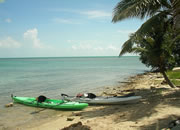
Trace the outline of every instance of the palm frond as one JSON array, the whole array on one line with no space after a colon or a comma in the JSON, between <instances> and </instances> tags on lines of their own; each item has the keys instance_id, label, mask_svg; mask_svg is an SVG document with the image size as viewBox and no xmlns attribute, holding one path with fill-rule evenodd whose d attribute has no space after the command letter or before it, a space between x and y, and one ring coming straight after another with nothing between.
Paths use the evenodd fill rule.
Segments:
<instances>
[{"instance_id":1,"label":"palm frond","mask_svg":"<svg viewBox=\"0 0 180 130\"><path fill-rule=\"evenodd\" d=\"M148 52L148 50L144 48L140 47L134 47L133 49L132 47L132 52L135 53L143 53Z\"/></svg>"},{"instance_id":2,"label":"palm frond","mask_svg":"<svg viewBox=\"0 0 180 130\"><path fill-rule=\"evenodd\" d=\"M147 34L150 34L154 32L154 29L158 27L162 21L167 22L166 20L167 17L165 12L160 12L160 13L154 16L148 20L133 34L131 34L130 38L123 44L122 49L119 55L120 56L121 56L127 53L131 53L134 45L135 43L138 44L138 43L142 45L144 43L149 44L149 46L152 46L153 42L154 44L154 39L150 38L149 38ZM143 41L143 43L138 42L140 41Z\"/></svg>"},{"instance_id":3,"label":"palm frond","mask_svg":"<svg viewBox=\"0 0 180 130\"><path fill-rule=\"evenodd\" d=\"M136 34L140 35L141 34L146 34L150 32L153 32L154 31L154 27L155 28L158 26L160 26L160 24L166 24L167 21L168 23L171 19L167 17L168 12L169 13L168 11L163 11L165 12L160 12L160 13L153 16L149 19L143 24L141 26L136 32Z\"/></svg>"},{"instance_id":4,"label":"palm frond","mask_svg":"<svg viewBox=\"0 0 180 130\"><path fill-rule=\"evenodd\" d=\"M169 8L171 7L167 1L168 0L121 0L114 9L112 22L117 22L127 18L137 17L143 19L143 18L148 16L152 16L158 12L159 11L163 9L161 8Z\"/></svg>"},{"instance_id":5,"label":"palm frond","mask_svg":"<svg viewBox=\"0 0 180 130\"><path fill-rule=\"evenodd\" d=\"M180 0L173 0L173 4L172 2L173 8L173 12L174 14L173 13L174 19L174 26L176 31L180 30ZM179 33L179 32L178 31L178 33Z\"/></svg>"},{"instance_id":6,"label":"palm frond","mask_svg":"<svg viewBox=\"0 0 180 130\"><path fill-rule=\"evenodd\" d=\"M130 53L132 50L132 48L134 44L135 35L133 34L131 34L130 39L126 41L123 45L120 53L119 56L121 56L127 53Z\"/></svg>"},{"instance_id":7,"label":"palm frond","mask_svg":"<svg viewBox=\"0 0 180 130\"><path fill-rule=\"evenodd\" d=\"M173 0L173 4L172 2L173 7L177 8L178 7L180 6L180 1L178 0Z\"/></svg>"}]
</instances>

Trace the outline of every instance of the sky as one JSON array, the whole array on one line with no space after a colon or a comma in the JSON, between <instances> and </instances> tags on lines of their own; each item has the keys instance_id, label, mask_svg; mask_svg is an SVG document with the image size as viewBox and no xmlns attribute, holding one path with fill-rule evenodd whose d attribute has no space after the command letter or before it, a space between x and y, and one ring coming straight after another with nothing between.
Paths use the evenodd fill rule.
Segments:
<instances>
[{"instance_id":1,"label":"sky","mask_svg":"<svg viewBox=\"0 0 180 130\"><path fill-rule=\"evenodd\" d=\"M112 24L113 10L117 4L120 0L0 0L0 58L11 57L60 57L83 56L118 56L122 46L125 41L128 40L130 34L136 31L141 25L144 21L137 19L130 19L115 23Z\"/></svg>"}]
</instances>

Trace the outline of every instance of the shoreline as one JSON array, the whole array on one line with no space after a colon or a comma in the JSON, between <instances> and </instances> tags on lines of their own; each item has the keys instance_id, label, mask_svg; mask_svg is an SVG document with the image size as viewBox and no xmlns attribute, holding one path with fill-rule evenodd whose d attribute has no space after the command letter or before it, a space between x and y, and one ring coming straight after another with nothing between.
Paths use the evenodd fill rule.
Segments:
<instances>
[{"instance_id":1,"label":"shoreline","mask_svg":"<svg viewBox=\"0 0 180 130\"><path fill-rule=\"evenodd\" d=\"M169 122L175 119L180 116L180 109L179 111L180 105L179 101L180 99L180 89L174 89L170 88L167 84L160 84L163 80L162 76L158 73L153 73L147 72L149 73L139 74L129 78L123 85L119 86L106 87L103 91L98 93L97 95L107 96L118 95L116 96L123 95L130 92L134 92L135 94L143 97L139 103L135 104L120 105L98 106L91 106L81 111L62 112L62 114L57 115L51 119L46 119L36 123L16 128L16 129L37 130L59 130L72 124L76 123L80 121L83 125L87 125L93 130L97 130L101 129L108 130L119 130L123 129L130 130L140 130L138 129L146 130L167 128ZM67 118L72 118L72 121L67 121Z\"/></svg>"}]
</instances>

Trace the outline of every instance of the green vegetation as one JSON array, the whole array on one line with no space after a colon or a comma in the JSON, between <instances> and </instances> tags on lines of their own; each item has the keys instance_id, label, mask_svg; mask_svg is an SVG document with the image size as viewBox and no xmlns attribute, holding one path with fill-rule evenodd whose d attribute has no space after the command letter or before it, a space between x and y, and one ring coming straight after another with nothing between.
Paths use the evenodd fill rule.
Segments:
<instances>
[{"instance_id":1,"label":"green vegetation","mask_svg":"<svg viewBox=\"0 0 180 130\"><path fill-rule=\"evenodd\" d=\"M179 9L180 1L178 0L125 0L121 0L117 5L114 10L114 15L112 21L117 22L125 19L134 17L142 19L146 17L150 18L134 33L130 37L123 45L122 49L120 53L120 56L126 53L137 53L140 55L140 59L145 65L150 66L154 69L159 70L163 75L168 84L173 88L176 86L171 82L166 74L166 70L174 68L173 67L178 65L179 49L180 41L178 37L179 36L177 32L180 28L176 16L180 14Z\"/></svg>"},{"instance_id":2,"label":"green vegetation","mask_svg":"<svg viewBox=\"0 0 180 130\"><path fill-rule=\"evenodd\" d=\"M179 86L180 86L180 72L168 71L167 74L170 79L173 83L174 85Z\"/></svg>"},{"instance_id":3,"label":"green vegetation","mask_svg":"<svg viewBox=\"0 0 180 130\"><path fill-rule=\"evenodd\" d=\"M128 18L138 18L142 19L146 17L150 17L150 19L159 15L168 15L172 17L173 17L174 27L177 31L180 29L180 11L179 13L180 5L180 1L178 0L121 0L114 9L114 15L112 21L115 22L121 21Z\"/></svg>"},{"instance_id":4,"label":"green vegetation","mask_svg":"<svg viewBox=\"0 0 180 130\"><path fill-rule=\"evenodd\" d=\"M170 80L172 81L174 85L179 86L180 86L180 81L178 80Z\"/></svg>"},{"instance_id":5,"label":"green vegetation","mask_svg":"<svg viewBox=\"0 0 180 130\"><path fill-rule=\"evenodd\" d=\"M167 74L170 79L179 79L180 81L180 72L176 71L168 71Z\"/></svg>"}]
</instances>

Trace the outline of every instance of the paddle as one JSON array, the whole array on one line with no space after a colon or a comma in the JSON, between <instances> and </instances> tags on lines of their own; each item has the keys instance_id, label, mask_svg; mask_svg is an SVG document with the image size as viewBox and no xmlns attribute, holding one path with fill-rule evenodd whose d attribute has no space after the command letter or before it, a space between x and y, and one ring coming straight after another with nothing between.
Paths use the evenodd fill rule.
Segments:
<instances>
[{"instance_id":1,"label":"paddle","mask_svg":"<svg viewBox=\"0 0 180 130\"><path fill-rule=\"evenodd\" d=\"M47 109L51 109L55 107L54 106L52 107L44 108L38 111L31 112L30 114L36 114ZM56 104L58 105L65 103L64 102L60 103ZM37 103L37 105L38 105L38 104Z\"/></svg>"},{"instance_id":2,"label":"paddle","mask_svg":"<svg viewBox=\"0 0 180 130\"><path fill-rule=\"evenodd\" d=\"M63 97L65 96L70 97L66 94L63 94L62 92L61 96Z\"/></svg>"},{"instance_id":3,"label":"paddle","mask_svg":"<svg viewBox=\"0 0 180 130\"><path fill-rule=\"evenodd\" d=\"M62 92L61 97L63 97L62 101L63 100L68 101L73 101L74 96L70 96L66 94L63 94ZM68 99L65 97L72 97L72 99Z\"/></svg>"}]
</instances>

